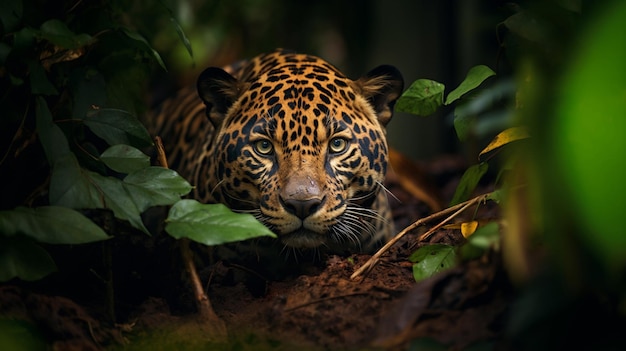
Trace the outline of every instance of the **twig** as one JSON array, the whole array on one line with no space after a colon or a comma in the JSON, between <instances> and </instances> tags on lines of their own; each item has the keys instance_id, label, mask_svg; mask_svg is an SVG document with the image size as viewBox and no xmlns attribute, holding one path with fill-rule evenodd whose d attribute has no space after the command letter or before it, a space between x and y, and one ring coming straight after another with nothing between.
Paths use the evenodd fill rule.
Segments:
<instances>
[{"instance_id":1,"label":"twig","mask_svg":"<svg viewBox=\"0 0 626 351\"><path fill-rule=\"evenodd\" d=\"M371 271L378 262L381 256L392 246L396 243L406 234L419 226L437 218L454 213L424 234L417 240L421 241L427 239L433 233L449 221L457 216L468 208L480 202L485 202L492 193L487 193L464 202L435 213L426 217L420 219L408 226L404 229L388 242L380 249L367 261L352 274L350 278L355 279L367 271L367 272Z\"/></svg>"},{"instance_id":2,"label":"twig","mask_svg":"<svg viewBox=\"0 0 626 351\"><path fill-rule=\"evenodd\" d=\"M165 168L169 168L167 159L164 147L162 141L162 139L158 136L157 135L154 139L156 149L157 153L157 160L161 167Z\"/></svg>"},{"instance_id":3,"label":"twig","mask_svg":"<svg viewBox=\"0 0 626 351\"><path fill-rule=\"evenodd\" d=\"M207 323L209 336L215 338L222 339L227 336L227 329L225 324L214 311L209 299L204 290L193 260L193 254L189 245L189 239L183 237L180 241L180 250L183 261L191 283L199 315L202 321ZM164 149L160 137L155 137L155 143L157 151L158 162L163 168L168 168L168 164Z\"/></svg>"},{"instance_id":4,"label":"twig","mask_svg":"<svg viewBox=\"0 0 626 351\"><path fill-rule=\"evenodd\" d=\"M227 329L225 324L214 311L208 297L205 293L193 261L193 256L189 244L189 240L183 237L180 241L180 248L185 267L190 279L200 317L202 321L208 322L210 327L209 330L210 336L217 338L223 338L227 336Z\"/></svg>"}]
</instances>

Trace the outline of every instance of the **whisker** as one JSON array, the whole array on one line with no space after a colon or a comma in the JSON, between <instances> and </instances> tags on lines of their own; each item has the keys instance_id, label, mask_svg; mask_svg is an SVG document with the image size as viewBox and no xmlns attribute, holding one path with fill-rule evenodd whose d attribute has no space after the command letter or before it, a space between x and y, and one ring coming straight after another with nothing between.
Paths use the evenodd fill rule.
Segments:
<instances>
[{"instance_id":1,"label":"whisker","mask_svg":"<svg viewBox=\"0 0 626 351\"><path fill-rule=\"evenodd\" d=\"M393 198L395 200L399 202L397 203L402 203L402 201L393 194L382 182L379 181L375 182L383 189L383 191Z\"/></svg>"}]
</instances>

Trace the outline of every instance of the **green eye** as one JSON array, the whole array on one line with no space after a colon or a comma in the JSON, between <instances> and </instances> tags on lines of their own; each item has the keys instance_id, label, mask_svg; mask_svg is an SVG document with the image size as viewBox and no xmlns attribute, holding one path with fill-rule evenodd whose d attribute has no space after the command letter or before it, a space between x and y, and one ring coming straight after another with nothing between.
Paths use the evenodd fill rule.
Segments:
<instances>
[{"instance_id":1,"label":"green eye","mask_svg":"<svg viewBox=\"0 0 626 351\"><path fill-rule=\"evenodd\" d=\"M337 137L332 139L329 144L329 148L332 153L340 153L346 150L348 145L348 143L346 139Z\"/></svg>"},{"instance_id":2,"label":"green eye","mask_svg":"<svg viewBox=\"0 0 626 351\"><path fill-rule=\"evenodd\" d=\"M262 155L268 155L272 153L273 151L273 146L272 144L269 140L265 139L261 139L263 140L256 141L254 144L254 148L256 152Z\"/></svg>"}]
</instances>

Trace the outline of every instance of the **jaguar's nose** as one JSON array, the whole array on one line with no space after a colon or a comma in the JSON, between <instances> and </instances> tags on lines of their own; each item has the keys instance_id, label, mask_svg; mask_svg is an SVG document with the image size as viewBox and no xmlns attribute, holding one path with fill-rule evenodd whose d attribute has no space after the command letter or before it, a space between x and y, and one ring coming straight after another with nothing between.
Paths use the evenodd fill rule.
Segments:
<instances>
[{"instance_id":1,"label":"jaguar's nose","mask_svg":"<svg viewBox=\"0 0 626 351\"><path fill-rule=\"evenodd\" d=\"M304 219L309 216L316 212L320 207L324 199L316 198L311 198L302 200L300 199L289 199L285 200L281 198L282 204L286 211L293 214L299 218Z\"/></svg>"}]
</instances>

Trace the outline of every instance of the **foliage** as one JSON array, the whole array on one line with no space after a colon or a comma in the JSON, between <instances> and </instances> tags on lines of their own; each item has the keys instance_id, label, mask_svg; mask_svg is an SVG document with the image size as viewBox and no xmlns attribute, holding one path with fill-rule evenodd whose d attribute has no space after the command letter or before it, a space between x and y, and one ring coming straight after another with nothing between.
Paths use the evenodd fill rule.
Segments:
<instances>
[{"instance_id":1,"label":"foliage","mask_svg":"<svg viewBox=\"0 0 626 351\"><path fill-rule=\"evenodd\" d=\"M416 281L420 281L448 268L453 267L456 263L456 254L454 246L441 244L430 245L424 246L416 251L409 257L409 261L414 262L413 269L413 275Z\"/></svg>"},{"instance_id":2,"label":"foliage","mask_svg":"<svg viewBox=\"0 0 626 351\"><path fill-rule=\"evenodd\" d=\"M178 201L170 210L167 220L166 231L176 238L181 238L185 237L200 243L207 245L217 245L229 242L249 239L260 236L264 236L277 237L274 233L258 221L250 214L233 213L224 204L203 204L191 199Z\"/></svg>"},{"instance_id":3,"label":"foliage","mask_svg":"<svg viewBox=\"0 0 626 351\"><path fill-rule=\"evenodd\" d=\"M566 76L559 85L562 92L555 109L553 138L546 141L550 151L547 156L540 158L542 165L552 164L564 176L562 181L550 176L546 185L556 182L561 183L568 193L575 193L576 197L568 205L581 223L579 234L584 243L611 274L621 275L626 265L626 238L619 225L615 225L615 220L620 218L626 206L626 159L623 154L626 149L626 100L624 96L626 77L624 66L626 59L626 45L617 33L623 33L626 28L623 19L626 14L626 7L623 2L616 2L612 11L605 12L602 19L596 20L584 36L566 72Z\"/></svg>"},{"instance_id":4,"label":"foliage","mask_svg":"<svg viewBox=\"0 0 626 351\"><path fill-rule=\"evenodd\" d=\"M102 229L80 212L85 209L109 210L117 220L127 221L135 228L149 235L140 215L150 207L175 204L193 188L173 170L150 166L150 158L140 150L153 144L151 137L137 117L145 111L146 80L154 70L166 70L165 62L145 37L136 30L125 14L127 4L123 2L71 2L59 4L41 3L35 0L9 0L3 2L0 17L3 33L0 49L0 85L2 89L0 107L5 112L0 120L3 139L0 149L2 153L0 186L9 190L36 166L48 176L37 180L47 193L47 197L40 196L38 183L28 184L31 188L25 197L4 197L0 209L0 237L2 242L0 282L16 277L27 280L36 280L55 270L54 262L40 244L81 244L110 238ZM170 18L174 30L191 56L192 52L189 41L177 21L163 4L158 4L161 17ZM206 236L220 229L209 225L202 226ZM214 218L231 218L224 210ZM242 240L236 229L232 240ZM255 236L243 228L244 237ZM38 140L39 148L34 148L31 140ZM185 219L197 220L196 215L190 214ZM229 241L227 236L220 238L220 242ZM266 228L261 234L268 235Z\"/></svg>"}]
</instances>

